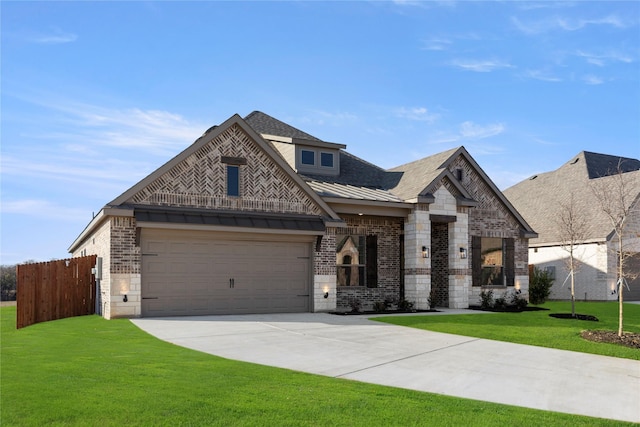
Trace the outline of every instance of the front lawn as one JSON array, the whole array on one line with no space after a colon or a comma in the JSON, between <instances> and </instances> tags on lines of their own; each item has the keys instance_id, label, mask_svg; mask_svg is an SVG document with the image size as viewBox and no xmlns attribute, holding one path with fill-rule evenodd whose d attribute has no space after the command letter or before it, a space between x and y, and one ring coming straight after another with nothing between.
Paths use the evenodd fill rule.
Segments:
<instances>
[{"instance_id":1,"label":"front lawn","mask_svg":"<svg viewBox=\"0 0 640 427\"><path fill-rule=\"evenodd\" d=\"M378 321L434 331L525 344L631 359L640 360L640 350L613 344L592 342L581 338L580 333L584 330L618 330L618 302L576 302L576 313L597 316L598 322L569 319L550 318L549 313L571 313L570 302L548 302L540 307L548 308L548 311L527 311L519 313L491 313L471 314L444 316L417 316L376 318ZM640 304L624 304L624 330L628 332L640 333Z\"/></svg>"},{"instance_id":2,"label":"front lawn","mask_svg":"<svg viewBox=\"0 0 640 427\"><path fill-rule=\"evenodd\" d=\"M97 316L77 317L34 325L20 330L15 329L15 307L1 307L0 422L1 426L160 426L201 425L228 426L414 426L423 425L526 426L535 425L600 426L627 425L620 422L547 412L336 379L228 360L176 346L156 339L140 330L127 320L105 320Z\"/></svg>"}]
</instances>

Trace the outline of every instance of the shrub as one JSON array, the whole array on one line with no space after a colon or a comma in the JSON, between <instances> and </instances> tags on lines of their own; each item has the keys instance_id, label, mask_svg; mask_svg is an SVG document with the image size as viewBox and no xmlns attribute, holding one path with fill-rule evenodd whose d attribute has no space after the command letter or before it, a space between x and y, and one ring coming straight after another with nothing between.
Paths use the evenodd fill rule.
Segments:
<instances>
[{"instance_id":1,"label":"shrub","mask_svg":"<svg viewBox=\"0 0 640 427\"><path fill-rule=\"evenodd\" d=\"M493 308L497 310L503 310L507 308L507 304L506 300L504 296L503 296L496 298L494 301Z\"/></svg>"},{"instance_id":2,"label":"shrub","mask_svg":"<svg viewBox=\"0 0 640 427\"><path fill-rule=\"evenodd\" d=\"M437 300L437 293L435 289L433 288L431 288L430 293L428 299L428 303L429 309L433 309L435 307Z\"/></svg>"},{"instance_id":3,"label":"shrub","mask_svg":"<svg viewBox=\"0 0 640 427\"><path fill-rule=\"evenodd\" d=\"M378 313L381 313L386 311L387 310L387 306L386 302L380 301L378 301L373 304L373 310Z\"/></svg>"},{"instance_id":4,"label":"shrub","mask_svg":"<svg viewBox=\"0 0 640 427\"><path fill-rule=\"evenodd\" d=\"M548 271L534 267L533 275L530 280L529 289L529 300L532 304L537 305L545 303L550 294L550 290L553 283L553 279Z\"/></svg>"},{"instance_id":5,"label":"shrub","mask_svg":"<svg viewBox=\"0 0 640 427\"><path fill-rule=\"evenodd\" d=\"M519 310L523 310L528 305L528 301L523 297L516 291L514 290L510 295L508 303L509 305L514 307Z\"/></svg>"},{"instance_id":6,"label":"shrub","mask_svg":"<svg viewBox=\"0 0 640 427\"><path fill-rule=\"evenodd\" d=\"M357 298L350 298L348 303L351 308L351 311L355 313L360 312L362 305L361 301Z\"/></svg>"},{"instance_id":7,"label":"shrub","mask_svg":"<svg viewBox=\"0 0 640 427\"><path fill-rule=\"evenodd\" d=\"M405 299L403 299L398 302L398 310L403 311L412 311L414 304L414 303L409 301Z\"/></svg>"},{"instance_id":8,"label":"shrub","mask_svg":"<svg viewBox=\"0 0 640 427\"><path fill-rule=\"evenodd\" d=\"M391 295L387 295L385 298L384 302L385 306L385 309L390 309L393 305L397 305L398 299L396 296Z\"/></svg>"},{"instance_id":9,"label":"shrub","mask_svg":"<svg viewBox=\"0 0 640 427\"><path fill-rule=\"evenodd\" d=\"M494 304L493 297L493 291L491 290L486 291L482 290L480 294L481 303L480 305L481 309L485 310L493 308Z\"/></svg>"}]
</instances>

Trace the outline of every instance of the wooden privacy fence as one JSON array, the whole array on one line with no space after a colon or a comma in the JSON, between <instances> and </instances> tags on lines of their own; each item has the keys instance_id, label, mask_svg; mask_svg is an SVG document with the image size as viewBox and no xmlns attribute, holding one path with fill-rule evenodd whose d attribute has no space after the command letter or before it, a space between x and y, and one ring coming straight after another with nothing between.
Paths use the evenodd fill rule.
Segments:
<instances>
[{"instance_id":1,"label":"wooden privacy fence","mask_svg":"<svg viewBox=\"0 0 640 427\"><path fill-rule=\"evenodd\" d=\"M95 313L95 281L92 270L96 263L96 255L74 258L43 263L17 265L17 329L37 323L64 318L91 314Z\"/></svg>"}]
</instances>

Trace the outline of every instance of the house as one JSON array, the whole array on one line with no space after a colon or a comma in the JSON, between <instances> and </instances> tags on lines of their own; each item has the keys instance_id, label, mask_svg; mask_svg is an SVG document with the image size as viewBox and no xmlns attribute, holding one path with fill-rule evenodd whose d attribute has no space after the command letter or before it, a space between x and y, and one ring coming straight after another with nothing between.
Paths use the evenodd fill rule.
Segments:
<instances>
[{"instance_id":1,"label":"house","mask_svg":"<svg viewBox=\"0 0 640 427\"><path fill-rule=\"evenodd\" d=\"M570 239L562 238L562 228L557 221L572 205L577 218L576 223L582 218L586 219L587 224L574 252L574 257L579 261L575 277L575 298L582 300L617 300L617 244L613 226L603 211L590 188L594 186L609 185L622 176L630 193L631 214L627 223L623 251L640 254L640 160L582 151L556 170L535 175L505 190L504 193L526 220L540 235L529 241L529 262L539 268L549 270L555 278L550 297L554 299L571 299L569 271L565 261L570 257L567 250ZM640 279L628 280L623 295L624 300L640 300ZM640 257L629 258L625 267L640 274ZM618 175L618 164L623 175Z\"/></svg>"},{"instance_id":2,"label":"house","mask_svg":"<svg viewBox=\"0 0 640 427\"><path fill-rule=\"evenodd\" d=\"M112 201L98 213L68 249L75 256L95 254L103 261L99 269L102 315L107 318L122 317L291 312L349 311L354 302L366 309L383 300L412 302L419 309L427 309L431 302L443 307L464 308L479 301L481 289L491 288L497 296L517 289L525 295L528 288L528 239L538 236L462 146L387 171L346 152L346 145L324 141L256 110L243 119L237 115L210 129L185 150ZM490 261L482 253L493 252Z\"/></svg>"}]
</instances>

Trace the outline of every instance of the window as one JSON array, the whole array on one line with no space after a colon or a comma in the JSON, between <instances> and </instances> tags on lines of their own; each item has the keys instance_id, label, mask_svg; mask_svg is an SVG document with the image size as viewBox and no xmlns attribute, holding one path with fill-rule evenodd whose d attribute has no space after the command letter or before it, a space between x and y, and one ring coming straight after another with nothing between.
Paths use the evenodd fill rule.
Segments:
<instances>
[{"instance_id":1,"label":"window","mask_svg":"<svg viewBox=\"0 0 640 427\"><path fill-rule=\"evenodd\" d=\"M513 286L515 277L515 262L514 239L490 238L486 237L472 236L472 256L473 286Z\"/></svg>"},{"instance_id":2,"label":"window","mask_svg":"<svg viewBox=\"0 0 640 427\"><path fill-rule=\"evenodd\" d=\"M320 163L322 167L334 168L334 157L333 153L331 153L321 152L320 157Z\"/></svg>"},{"instance_id":3,"label":"window","mask_svg":"<svg viewBox=\"0 0 640 427\"><path fill-rule=\"evenodd\" d=\"M315 165L315 153L314 151L306 150L301 150L301 163L305 165Z\"/></svg>"},{"instance_id":4,"label":"window","mask_svg":"<svg viewBox=\"0 0 640 427\"><path fill-rule=\"evenodd\" d=\"M234 165L227 165L227 196L239 196L240 191L239 190L239 167Z\"/></svg>"},{"instance_id":5,"label":"window","mask_svg":"<svg viewBox=\"0 0 640 427\"><path fill-rule=\"evenodd\" d=\"M358 235L337 235L336 240L337 286L365 286L371 288L377 287L377 236L373 235L368 236Z\"/></svg>"}]
</instances>

